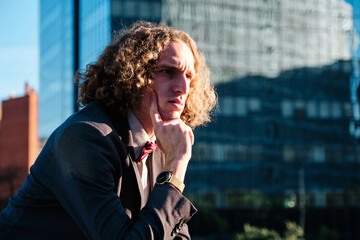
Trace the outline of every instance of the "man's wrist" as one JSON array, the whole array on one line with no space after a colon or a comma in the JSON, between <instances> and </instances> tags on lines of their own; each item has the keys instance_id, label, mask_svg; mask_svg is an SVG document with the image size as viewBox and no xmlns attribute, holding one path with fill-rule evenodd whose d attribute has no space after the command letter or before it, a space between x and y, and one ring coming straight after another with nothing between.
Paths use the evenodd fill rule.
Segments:
<instances>
[{"instance_id":1,"label":"man's wrist","mask_svg":"<svg viewBox=\"0 0 360 240\"><path fill-rule=\"evenodd\" d=\"M166 163L163 169L163 170L167 170L171 172L174 175L182 182L184 182L185 175L186 173L189 160L182 158L177 158L179 159L170 160L166 159Z\"/></svg>"},{"instance_id":2,"label":"man's wrist","mask_svg":"<svg viewBox=\"0 0 360 240\"><path fill-rule=\"evenodd\" d=\"M185 187L185 184L172 173L171 171L165 170L166 171L162 171L157 177L156 180L156 184L160 185L169 184L176 188L180 193L182 193Z\"/></svg>"}]
</instances>

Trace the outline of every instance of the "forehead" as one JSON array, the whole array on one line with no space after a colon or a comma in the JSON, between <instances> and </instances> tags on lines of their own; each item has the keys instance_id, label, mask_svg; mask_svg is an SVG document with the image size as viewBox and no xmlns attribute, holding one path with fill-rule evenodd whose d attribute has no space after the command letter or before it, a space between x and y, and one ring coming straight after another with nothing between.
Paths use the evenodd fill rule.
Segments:
<instances>
[{"instance_id":1,"label":"forehead","mask_svg":"<svg viewBox=\"0 0 360 240\"><path fill-rule=\"evenodd\" d=\"M159 67L163 65L167 65L172 66L178 68L184 69L186 68L192 71L194 71L194 58L193 54L191 50L184 42L180 41L172 41L174 42L170 42L168 46L161 52L158 62L157 66Z\"/></svg>"}]
</instances>

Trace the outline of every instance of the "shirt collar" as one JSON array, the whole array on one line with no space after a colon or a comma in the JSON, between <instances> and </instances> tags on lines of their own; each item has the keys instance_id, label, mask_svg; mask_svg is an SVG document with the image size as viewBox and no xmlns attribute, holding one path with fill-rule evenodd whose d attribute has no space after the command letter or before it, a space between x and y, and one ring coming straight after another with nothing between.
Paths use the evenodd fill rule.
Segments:
<instances>
[{"instance_id":1,"label":"shirt collar","mask_svg":"<svg viewBox=\"0 0 360 240\"><path fill-rule=\"evenodd\" d=\"M131 111L129 111L128 116L128 120L130 128L132 133L133 139L133 145L136 159L137 158L138 158L141 152L143 147L146 143L147 141L151 141L150 137L148 135L144 129L141 124L136 117Z\"/></svg>"}]
</instances>

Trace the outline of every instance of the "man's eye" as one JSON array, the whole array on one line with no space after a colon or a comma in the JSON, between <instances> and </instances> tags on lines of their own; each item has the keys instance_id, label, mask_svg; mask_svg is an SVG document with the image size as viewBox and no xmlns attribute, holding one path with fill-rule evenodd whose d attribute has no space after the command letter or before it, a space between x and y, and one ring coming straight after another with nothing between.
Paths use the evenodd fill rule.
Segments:
<instances>
[{"instance_id":1,"label":"man's eye","mask_svg":"<svg viewBox=\"0 0 360 240\"><path fill-rule=\"evenodd\" d=\"M162 70L159 72L170 75L171 74L174 72L170 69L165 69L163 70Z\"/></svg>"}]
</instances>

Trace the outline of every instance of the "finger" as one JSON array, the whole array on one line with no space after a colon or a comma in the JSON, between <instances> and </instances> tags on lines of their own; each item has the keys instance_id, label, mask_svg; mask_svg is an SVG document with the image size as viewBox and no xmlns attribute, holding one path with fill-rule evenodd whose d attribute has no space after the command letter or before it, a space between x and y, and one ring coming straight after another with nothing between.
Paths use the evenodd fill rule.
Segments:
<instances>
[{"instance_id":1,"label":"finger","mask_svg":"<svg viewBox=\"0 0 360 240\"><path fill-rule=\"evenodd\" d=\"M194 135L192 130L190 128L189 135L191 142L192 146L194 143Z\"/></svg>"},{"instance_id":2,"label":"finger","mask_svg":"<svg viewBox=\"0 0 360 240\"><path fill-rule=\"evenodd\" d=\"M162 122L162 119L158 109L157 95L154 93L152 93L151 99L150 114L153 126L154 126L158 123Z\"/></svg>"}]
</instances>

